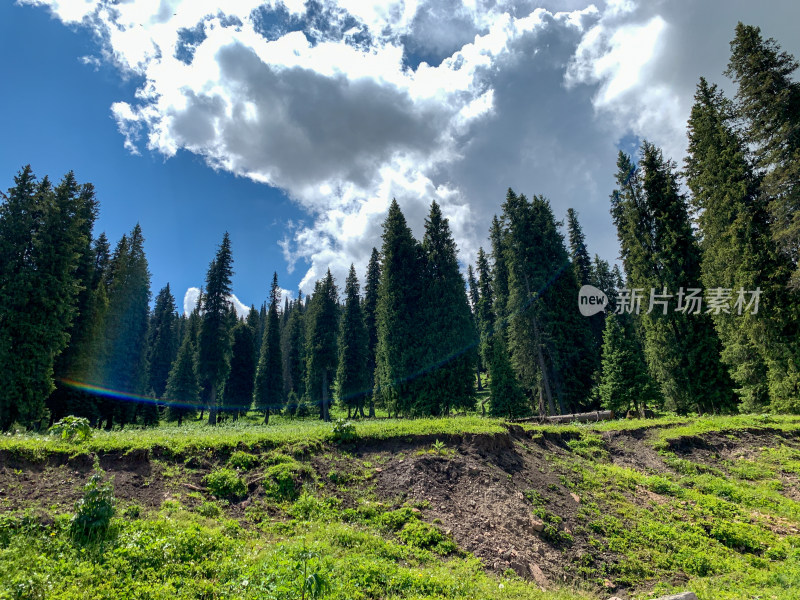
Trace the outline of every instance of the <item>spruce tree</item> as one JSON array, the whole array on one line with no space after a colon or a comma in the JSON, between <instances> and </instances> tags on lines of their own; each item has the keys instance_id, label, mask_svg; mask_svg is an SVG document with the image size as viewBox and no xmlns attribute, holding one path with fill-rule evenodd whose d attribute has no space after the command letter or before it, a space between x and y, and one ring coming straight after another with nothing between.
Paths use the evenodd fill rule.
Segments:
<instances>
[{"instance_id":1,"label":"spruce tree","mask_svg":"<svg viewBox=\"0 0 800 600\"><path fill-rule=\"evenodd\" d=\"M491 356L488 364L489 378L489 387L491 395L490 412L492 417L515 418L523 417L530 413L530 406L515 374L508 355L505 339L501 334L493 338L490 346Z\"/></svg>"},{"instance_id":2,"label":"spruce tree","mask_svg":"<svg viewBox=\"0 0 800 600\"><path fill-rule=\"evenodd\" d=\"M163 396L171 367L177 355L178 347L175 332L177 325L177 311L174 297L171 293L169 283L157 294L153 314L150 323L150 330L148 336L148 388L157 399Z\"/></svg>"},{"instance_id":3,"label":"spruce tree","mask_svg":"<svg viewBox=\"0 0 800 600\"><path fill-rule=\"evenodd\" d=\"M167 405L166 419L172 421L177 421L180 426L185 418L189 418L193 415L200 401L200 388L197 377L196 368L196 352L194 340L194 332L190 331L185 335L177 356L169 375L164 395Z\"/></svg>"},{"instance_id":4,"label":"spruce tree","mask_svg":"<svg viewBox=\"0 0 800 600\"><path fill-rule=\"evenodd\" d=\"M367 368L368 354L368 337L361 305L359 284L354 265L351 265L345 287L345 304L340 326L338 345L338 362L335 385L337 399L342 406L347 406L348 416L357 414L364 418L364 398L371 384Z\"/></svg>"},{"instance_id":5,"label":"spruce tree","mask_svg":"<svg viewBox=\"0 0 800 600\"><path fill-rule=\"evenodd\" d=\"M603 408L614 411L618 416L625 414L630 410L634 410L642 419L648 406L659 402L657 387L649 375L633 324L633 320L628 314L620 315L612 313L606 317L603 339L601 379L598 387L601 404Z\"/></svg>"},{"instance_id":6,"label":"spruce tree","mask_svg":"<svg viewBox=\"0 0 800 600\"><path fill-rule=\"evenodd\" d=\"M623 260L630 288L643 290L645 307L640 316L645 337L645 354L650 372L658 383L668 408L684 413L692 409L702 413L731 409L733 402L732 385L720 362L720 344L709 315L690 306L686 298L692 289L700 290L700 252L689 221L686 201L680 192L674 165L663 157L661 150L644 141L641 151L641 161L638 167L623 152L619 155L617 180L619 189L612 194L612 216L617 226ZM650 293L666 296L654 299L673 304L650 304ZM684 304L680 312L678 303Z\"/></svg>"},{"instance_id":7,"label":"spruce tree","mask_svg":"<svg viewBox=\"0 0 800 600\"><path fill-rule=\"evenodd\" d=\"M271 410L279 411L283 404L283 364L281 351L280 318L278 312L278 306L280 302L280 290L277 279L277 273L274 273L270 293L270 300L267 318L256 375L254 396L256 409L264 412L264 423L268 424Z\"/></svg>"},{"instance_id":8,"label":"spruce tree","mask_svg":"<svg viewBox=\"0 0 800 600\"><path fill-rule=\"evenodd\" d=\"M794 340L798 339L798 301L786 287L792 266L785 254L778 252L770 235L770 216L765 196L760 187L761 179L754 171L747 157L747 149L735 126L735 114L731 104L716 87L700 79L689 123L689 153L686 159L686 176L701 233L702 281L705 289L724 288L735 294L737 290L761 290L759 315L720 312L711 315L722 344L722 358L736 384L743 411L763 410L770 405L775 410L796 410L800 365L800 349Z\"/></svg>"},{"instance_id":9,"label":"spruce tree","mask_svg":"<svg viewBox=\"0 0 800 600\"><path fill-rule=\"evenodd\" d=\"M468 265L467 283L472 319L476 332L481 331L478 324L477 311L480 297L477 280L472 265ZM483 362L480 350L477 355L476 366L477 390L480 392L483 388L481 379L481 375L483 368ZM478 341L481 335L478 333Z\"/></svg>"},{"instance_id":10,"label":"spruce tree","mask_svg":"<svg viewBox=\"0 0 800 600\"><path fill-rule=\"evenodd\" d=\"M471 313L464 279L459 270L456 245L448 224L435 200L425 221L425 233L422 244L422 291L416 337L421 351L419 359L423 370L415 379L415 393L412 406L414 414L433 415L447 415L452 410L470 410L475 408L474 372L477 355L477 335Z\"/></svg>"},{"instance_id":11,"label":"spruce tree","mask_svg":"<svg viewBox=\"0 0 800 600\"><path fill-rule=\"evenodd\" d=\"M254 333L249 323L239 321L232 330L232 353L228 378L225 385L224 400L224 406L225 412L232 416L235 421L240 415L245 414L250 407L253 397L257 359L255 354Z\"/></svg>"},{"instance_id":12,"label":"spruce tree","mask_svg":"<svg viewBox=\"0 0 800 600\"><path fill-rule=\"evenodd\" d=\"M74 273L79 289L75 302L75 317L69 332L69 343L62 353L56 356L54 364L54 376L56 388L47 401L51 421L55 421L68 414L86 417L94 421L96 417L92 400L86 398L87 393L69 386L66 382L86 382L88 376L92 358L92 347L96 333L95 323L98 317L96 313L95 264L95 251L92 245L92 231L98 211L98 205L92 184L84 184L79 187L76 211L81 223L77 231L80 237L76 247L78 258Z\"/></svg>"},{"instance_id":13,"label":"spruce tree","mask_svg":"<svg viewBox=\"0 0 800 600\"><path fill-rule=\"evenodd\" d=\"M422 268L421 251L409 228L397 202L393 199L383 226L380 279L376 311L377 341L376 354L375 393L380 399L380 403L397 416L411 413L417 382L413 379L421 372L422 364L419 347L408 342L420 335L420 308L422 301Z\"/></svg>"},{"instance_id":14,"label":"spruce tree","mask_svg":"<svg viewBox=\"0 0 800 600\"><path fill-rule=\"evenodd\" d=\"M736 27L727 73L737 85L736 106L739 116L745 119L745 142L754 148L756 163L763 171L763 190L768 196L773 238L794 269L790 282L795 289L800 289L800 267L797 262L800 257L800 85L795 76L799 64L794 57L782 50L774 39L764 40L758 27L744 25L740 22Z\"/></svg>"},{"instance_id":15,"label":"spruce tree","mask_svg":"<svg viewBox=\"0 0 800 600\"><path fill-rule=\"evenodd\" d=\"M198 338L198 376L202 386L204 405L209 408L208 423L213 426L217 422L218 394L226 379L229 370L232 340L230 333L228 315L232 282L232 258L229 235L226 231L215 257L210 264L206 278L206 287L203 299L201 320Z\"/></svg>"},{"instance_id":16,"label":"spruce tree","mask_svg":"<svg viewBox=\"0 0 800 600\"><path fill-rule=\"evenodd\" d=\"M314 292L308 304L305 317L306 331L306 393L311 402L320 408L320 417L325 421L330 421L330 394L337 368L338 295L338 291L329 269L325 278L316 282Z\"/></svg>"},{"instance_id":17,"label":"spruce tree","mask_svg":"<svg viewBox=\"0 0 800 600\"><path fill-rule=\"evenodd\" d=\"M367 364L366 369L369 380L368 405L369 409L368 416L371 418L375 417L375 395L372 388L375 380L376 354L378 340L377 319L377 307L380 278L381 259L377 248L373 247L367 269L365 284L365 291L363 307L365 326L367 331L368 341Z\"/></svg>"},{"instance_id":18,"label":"spruce tree","mask_svg":"<svg viewBox=\"0 0 800 600\"><path fill-rule=\"evenodd\" d=\"M15 176L15 186L9 189L6 200L0 207L0 370L4 377L4 390L0 398L0 428L6 429L16 420L27 427L38 427L47 415L45 401L54 388L53 376L54 358L67 346L81 284L76 276L81 248L85 246L85 206L80 197L80 189L71 172L67 174L57 188L53 189L47 177L38 184L29 165Z\"/></svg>"},{"instance_id":19,"label":"spruce tree","mask_svg":"<svg viewBox=\"0 0 800 600\"><path fill-rule=\"evenodd\" d=\"M299 400L305 395L305 332L303 300L302 292L298 290L298 299L291 303L286 324L281 333L281 345L283 364L284 394L287 400L286 408L289 414L293 415L297 408Z\"/></svg>"},{"instance_id":20,"label":"spruce tree","mask_svg":"<svg viewBox=\"0 0 800 600\"><path fill-rule=\"evenodd\" d=\"M578 284L582 286L590 283L591 273L591 260L586 246L584 233L578 219L577 212L570 207L567 212L567 223L568 237L570 249L570 255Z\"/></svg>"},{"instance_id":21,"label":"spruce tree","mask_svg":"<svg viewBox=\"0 0 800 600\"><path fill-rule=\"evenodd\" d=\"M496 319L494 311L494 296L491 271L488 258L482 247L478 249L477 264L477 273L478 303L475 311L477 331L479 338L479 344L478 348L482 363L487 371L493 359L492 341L496 333Z\"/></svg>"}]
</instances>

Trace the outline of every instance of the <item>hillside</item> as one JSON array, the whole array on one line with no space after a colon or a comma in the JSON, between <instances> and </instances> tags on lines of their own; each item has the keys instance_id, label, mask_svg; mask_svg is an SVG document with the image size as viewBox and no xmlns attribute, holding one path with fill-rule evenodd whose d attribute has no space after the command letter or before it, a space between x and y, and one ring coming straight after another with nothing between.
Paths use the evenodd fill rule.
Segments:
<instances>
[{"instance_id":1,"label":"hillside","mask_svg":"<svg viewBox=\"0 0 800 600\"><path fill-rule=\"evenodd\" d=\"M800 419L767 416L613 422L575 426L520 425L475 418L357 423L354 432L315 422L144 430L95 434L91 441L71 443L32 435L3 436L0 445L0 598L302 598L302 582L313 572L329 584L318 589L324 598L650 598L670 591L693 590L701 600L752 598L795 599L800 577ZM96 462L113 485L116 510L110 529L97 539L79 542L70 535L70 520Z\"/></svg>"}]
</instances>

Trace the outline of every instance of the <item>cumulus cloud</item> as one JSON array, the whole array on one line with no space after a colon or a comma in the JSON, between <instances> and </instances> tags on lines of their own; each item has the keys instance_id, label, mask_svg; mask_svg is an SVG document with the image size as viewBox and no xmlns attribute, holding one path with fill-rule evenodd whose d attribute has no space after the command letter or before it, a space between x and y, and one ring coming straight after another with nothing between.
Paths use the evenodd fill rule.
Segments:
<instances>
[{"instance_id":1,"label":"cumulus cloud","mask_svg":"<svg viewBox=\"0 0 800 600\"><path fill-rule=\"evenodd\" d=\"M201 291L199 287L191 287L186 290L183 301L183 306L184 314L188 316L196 307ZM239 318L246 318L249 312L250 307L241 302L233 293L229 298Z\"/></svg>"},{"instance_id":2,"label":"cumulus cloud","mask_svg":"<svg viewBox=\"0 0 800 600\"><path fill-rule=\"evenodd\" d=\"M623 140L650 139L678 160L685 151L685 125L698 76L720 81L737 19L758 25L799 56L794 29L800 10L794 0L778 0L765 7L741 0L717 0L700 3L675 2L548 0L386 0L369 4L355 0L283 1L231 0L221 9L209 0L133 0L125 3L54 0L19 0L48 7L62 22L90 27L103 44L103 59L143 81L134 98L122 98L110 108L130 152L152 151L170 157L183 148L204 158L209 165L283 189L309 216L303 223L292 224L280 244L289 268L304 268L301 286L307 292L329 267L341 284L352 261L362 275L372 246L379 244L382 221L391 198L396 197L418 237L431 199L439 201L451 224L465 262L472 261L509 186L522 193L547 195L559 217L571 206L579 210L591 250L613 260L618 251L607 208L617 149Z\"/></svg>"}]
</instances>

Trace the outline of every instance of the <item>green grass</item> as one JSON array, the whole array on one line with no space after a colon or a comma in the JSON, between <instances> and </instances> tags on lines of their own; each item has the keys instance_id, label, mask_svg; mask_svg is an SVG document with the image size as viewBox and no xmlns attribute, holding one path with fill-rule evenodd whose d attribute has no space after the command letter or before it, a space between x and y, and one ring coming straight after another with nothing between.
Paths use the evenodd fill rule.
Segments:
<instances>
[{"instance_id":1,"label":"green grass","mask_svg":"<svg viewBox=\"0 0 800 600\"><path fill-rule=\"evenodd\" d=\"M121 452L136 450L157 450L166 455L184 456L202 454L209 451L225 452L262 450L296 444L309 444L334 441L333 424L322 422L318 419L300 420L272 417L270 425L242 421L210 427L203 423L191 422L179 427L171 425L142 429L129 427L121 431L96 431L91 440L81 443L70 443L53 436L32 433L0 436L0 449L34 459L57 453L63 454ZM506 431L501 420L470 416L432 419L383 419L354 421L359 440L377 440L418 436L451 436L482 433L501 433Z\"/></svg>"}]
</instances>

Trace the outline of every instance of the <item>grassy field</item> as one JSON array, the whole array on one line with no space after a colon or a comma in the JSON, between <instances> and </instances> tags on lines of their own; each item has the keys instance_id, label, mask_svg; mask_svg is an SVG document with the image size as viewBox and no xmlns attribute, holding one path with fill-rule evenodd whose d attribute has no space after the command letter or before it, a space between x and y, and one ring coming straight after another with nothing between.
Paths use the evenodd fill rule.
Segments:
<instances>
[{"instance_id":1,"label":"grassy field","mask_svg":"<svg viewBox=\"0 0 800 600\"><path fill-rule=\"evenodd\" d=\"M152 598L343 599L394 598L437 599L651 598L663 592L691 589L703 600L796 600L800 574L800 418L745 416L694 419L684 417L552 426L525 424L510 427L498 420L469 416L441 419L360 421L344 433L326 422L275 420L268 426L246 421L211 428L204 425L95 433L89 441L71 443L45 435L23 434L0 436L0 598ZM115 509L107 527L76 535L76 514L101 515L104 502ZM526 514L543 528L534 532L501 527ZM85 492L96 458L105 470L93 491ZM469 508L486 488L498 505ZM527 567L538 560L541 581Z\"/></svg>"}]
</instances>

